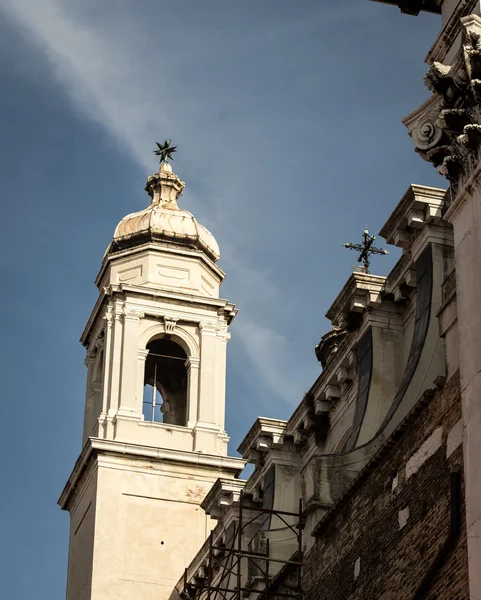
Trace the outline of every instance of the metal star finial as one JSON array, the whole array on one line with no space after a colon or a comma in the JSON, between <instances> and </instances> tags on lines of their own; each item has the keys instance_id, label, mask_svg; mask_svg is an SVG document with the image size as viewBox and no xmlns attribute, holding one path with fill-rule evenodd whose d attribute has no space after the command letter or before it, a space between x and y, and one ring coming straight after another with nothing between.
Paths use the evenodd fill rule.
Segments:
<instances>
[{"instance_id":1,"label":"metal star finial","mask_svg":"<svg viewBox=\"0 0 481 600\"><path fill-rule=\"evenodd\" d=\"M163 144L156 143L158 148L153 151L154 155L160 156L160 165L163 162L168 162L168 160L174 160L172 154L176 152L177 146L171 146L171 139L165 140Z\"/></svg>"},{"instance_id":2,"label":"metal star finial","mask_svg":"<svg viewBox=\"0 0 481 600\"><path fill-rule=\"evenodd\" d=\"M363 240L362 244L357 244L345 243L344 247L358 251L360 255L357 262L364 262L365 273L369 273L370 260L369 259L370 255L375 254L386 255L390 253L386 250L377 248L372 245L377 236L371 236L366 228L363 233Z\"/></svg>"}]
</instances>

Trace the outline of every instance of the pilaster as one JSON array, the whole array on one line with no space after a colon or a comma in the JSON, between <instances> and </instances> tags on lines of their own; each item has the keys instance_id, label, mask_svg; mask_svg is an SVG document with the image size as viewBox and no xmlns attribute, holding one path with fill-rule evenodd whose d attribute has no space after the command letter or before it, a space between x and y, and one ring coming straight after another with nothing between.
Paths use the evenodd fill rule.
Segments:
<instances>
[{"instance_id":1,"label":"pilaster","mask_svg":"<svg viewBox=\"0 0 481 600\"><path fill-rule=\"evenodd\" d=\"M443 31L430 52L432 63L424 82L434 94L424 105L409 115L404 121L420 155L434 165L450 184L450 191L443 218L453 226L456 288L456 292L444 300L439 311L442 336L447 342L455 337L449 333L457 328L459 339L459 352L447 351L448 361L459 361L464 429L464 458L470 597L481 598L481 577L479 567L481 560L481 481L478 457L481 452L481 315L479 308L481 289L480 279L477 275L481 258L481 47L481 18L476 14L466 14L468 9L479 14L479 2L464 0L457 3L451 0L445 4L447 20ZM445 273L447 282L451 273ZM452 314L455 308L457 318Z\"/></svg>"},{"instance_id":2,"label":"pilaster","mask_svg":"<svg viewBox=\"0 0 481 600\"><path fill-rule=\"evenodd\" d=\"M200 358L191 356L187 359L186 364L188 375L188 388L187 392L188 398L188 421L187 423L188 427L194 427L198 419L199 393L199 376Z\"/></svg>"}]
</instances>

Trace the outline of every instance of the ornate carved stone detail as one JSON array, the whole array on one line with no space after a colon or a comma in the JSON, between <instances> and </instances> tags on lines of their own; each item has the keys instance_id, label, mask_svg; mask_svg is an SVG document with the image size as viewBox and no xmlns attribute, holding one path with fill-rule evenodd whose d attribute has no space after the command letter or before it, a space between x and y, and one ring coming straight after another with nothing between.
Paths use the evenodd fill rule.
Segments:
<instances>
[{"instance_id":1,"label":"ornate carved stone detail","mask_svg":"<svg viewBox=\"0 0 481 600\"><path fill-rule=\"evenodd\" d=\"M319 344L315 348L315 354L322 366L324 368L338 350L347 333L346 329L336 326L332 330L322 336Z\"/></svg>"},{"instance_id":2,"label":"ornate carved stone detail","mask_svg":"<svg viewBox=\"0 0 481 600\"><path fill-rule=\"evenodd\" d=\"M164 321L165 333L168 334L173 334L175 331L178 319L172 317L164 316Z\"/></svg>"},{"instance_id":3,"label":"ornate carved stone detail","mask_svg":"<svg viewBox=\"0 0 481 600\"><path fill-rule=\"evenodd\" d=\"M417 151L424 159L430 161L451 184L452 199L456 196L457 192L466 182L479 163L481 156L481 18L476 15L470 15L461 19L462 35L461 49L451 65L433 62L425 78L425 83L429 90L433 92L433 96L418 109L403 120L413 140Z\"/></svg>"}]
</instances>

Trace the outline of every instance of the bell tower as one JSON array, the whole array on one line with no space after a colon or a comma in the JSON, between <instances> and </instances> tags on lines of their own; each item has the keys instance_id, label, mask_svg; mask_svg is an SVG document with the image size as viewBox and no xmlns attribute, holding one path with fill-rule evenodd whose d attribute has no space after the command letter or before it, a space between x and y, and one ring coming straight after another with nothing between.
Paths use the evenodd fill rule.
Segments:
<instances>
[{"instance_id":1,"label":"bell tower","mask_svg":"<svg viewBox=\"0 0 481 600\"><path fill-rule=\"evenodd\" d=\"M235 478L245 466L241 459L226 456L228 439L224 427L226 360L226 345L230 335L228 328L236 313L235 306L219 297L219 288L225 276L216 263L220 256L215 237L188 212L179 208L177 201L185 187L163 155L159 171L148 178L146 188L152 203L144 210L127 216L118 224L96 280L99 296L80 340L86 349L87 383L82 450L58 504L70 513L70 531L67 600L167 600L183 571L214 525L199 505L217 478Z\"/></svg>"}]
</instances>

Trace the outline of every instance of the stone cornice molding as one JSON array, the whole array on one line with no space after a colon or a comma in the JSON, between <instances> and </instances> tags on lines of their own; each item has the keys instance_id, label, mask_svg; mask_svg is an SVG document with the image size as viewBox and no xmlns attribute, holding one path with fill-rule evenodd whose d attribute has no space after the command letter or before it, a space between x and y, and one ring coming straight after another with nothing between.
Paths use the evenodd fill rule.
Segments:
<instances>
[{"instance_id":1,"label":"stone cornice molding","mask_svg":"<svg viewBox=\"0 0 481 600\"><path fill-rule=\"evenodd\" d=\"M341 325L346 321L346 316L353 312L359 313L379 305L381 301L381 294L384 288L386 277L360 272L353 272L331 306L325 316L336 326Z\"/></svg>"},{"instance_id":2,"label":"stone cornice molding","mask_svg":"<svg viewBox=\"0 0 481 600\"><path fill-rule=\"evenodd\" d=\"M156 300L161 299L174 306L170 316L186 322L199 323L198 319L182 311L175 311L175 306L182 304L192 308L215 310L220 321L230 326L238 311L235 305L227 300L219 298L211 298L178 292L162 291L162 292L139 286L121 284L108 286L101 291L94 307L80 338L81 342L84 346L88 344L97 320L106 303L113 298L120 298L116 302L125 301L126 296L131 300L135 297ZM141 303L136 307L144 316L148 315L160 317L164 317L165 309L158 309L157 311L145 304ZM111 318L111 313L104 316L108 323Z\"/></svg>"},{"instance_id":3,"label":"stone cornice molding","mask_svg":"<svg viewBox=\"0 0 481 600\"><path fill-rule=\"evenodd\" d=\"M110 263L116 260L128 258L130 256L136 257L140 254L147 252L151 252L161 254L175 255L182 257L194 258L202 261L212 270L219 279L221 283L225 277L225 273L202 251L194 249L183 249L171 247L167 248L159 246L153 243L147 243L135 247L111 253L106 253L99 271L95 280L95 283L99 289L104 275Z\"/></svg>"},{"instance_id":4,"label":"stone cornice molding","mask_svg":"<svg viewBox=\"0 0 481 600\"><path fill-rule=\"evenodd\" d=\"M220 519L228 508L239 501L240 495L244 488L247 481L239 479L228 479L218 478L202 502L201 507L205 513L215 519Z\"/></svg>"},{"instance_id":5,"label":"stone cornice molding","mask_svg":"<svg viewBox=\"0 0 481 600\"><path fill-rule=\"evenodd\" d=\"M242 458L229 457L157 447L90 437L85 445L59 498L58 503L62 509L68 509L70 503L80 481L81 476L88 464L102 454L112 456L122 457L127 459L145 461L161 461L169 463L174 463L203 468L217 469L228 472L236 477L245 468L245 462Z\"/></svg>"},{"instance_id":6,"label":"stone cornice molding","mask_svg":"<svg viewBox=\"0 0 481 600\"><path fill-rule=\"evenodd\" d=\"M453 247L454 245L454 239L453 230L449 223L443 220L442 225L430 225L424 228L415 239L411 248L411 255L414 264L416 262L422 253L429 244L437 244L442 246Z\"/></svg>"},{"instance_id":7,"label":"stone cornice molding","mask_svg":"<svg viewBox=\"0 0 481 600\"><path fill-rule=\"evenodd\" d=\"M287 421L262 417L258 417L242 441L238 448L238 452L243 458L249 462L258 462L259 455L266 452L272 447L281 445L284 443Z\"/></svg>"},{"instance_id":8,"label":"stone cornice molding","mask_svg":"<svg viewBox=\"0 0 481 600\"><path fill-rule=\"evenodd\" d=\"M442 62L453 45L461 29L461 18L473 12L477 4L477 0L461 0L445 24L429 51L425 59L426 63L431 64L434 62Z\"/></svg>"},{"instance_id":9,"label":"stone cornice molding","mask_svg":"<svg viewBox=\"0 0 481 600\"><path fill-rule=\"evenodd\" d=\"M123 311L124 316L124 320L132 321L134 322L138 322L145 317L145 313L137 308L129 304L125 303Z\"/></svg>"},{"instance_id":10,"label":"stone cornice molding","mask_svg":"<svg viewBox=\"0 0 481 600\"><path fill-rule=\"evenodd\" d=\"M410 248L416 231L423 228L429 223L440 223L442 218L442 212L445 202L446 190L440 188L411 184L382 228L380 234L388 244L397 246L406 250Z\"/></svg>"},{"instance_id":11,"label":"stone cornice molding","mask_svg":"<svg viewBox=\"0 0 481 600\"><path fill-rule=\"evenodd\" d=\"M190 370L191 368L198 369L200 365L200 358L191 356L192 357L188 357L184 364L187 370Z\"/></svg>"}]
</instances>

